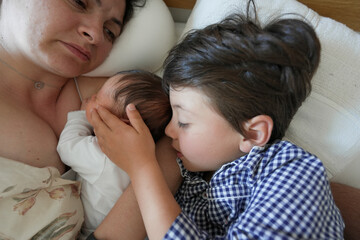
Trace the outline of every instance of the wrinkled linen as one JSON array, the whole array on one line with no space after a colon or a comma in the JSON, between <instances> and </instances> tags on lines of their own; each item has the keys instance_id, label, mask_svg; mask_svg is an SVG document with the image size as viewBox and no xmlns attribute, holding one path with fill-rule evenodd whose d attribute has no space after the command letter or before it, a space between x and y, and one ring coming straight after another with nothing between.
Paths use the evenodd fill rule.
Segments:
<instances>
[{"instance_id":1,"label":"wrinkled linen","mask_svg":"<svg viewBox=\"0 0 360 240\"><path fill-rule=\"evenodd\" d=\"M15 161L0 157L0 239L55 239L76 239L84 219L83 207L80 198L80 183L76 181L68 180L61 178L59 171L53 167L37 168Z\"/></svg>"}]
</instances>

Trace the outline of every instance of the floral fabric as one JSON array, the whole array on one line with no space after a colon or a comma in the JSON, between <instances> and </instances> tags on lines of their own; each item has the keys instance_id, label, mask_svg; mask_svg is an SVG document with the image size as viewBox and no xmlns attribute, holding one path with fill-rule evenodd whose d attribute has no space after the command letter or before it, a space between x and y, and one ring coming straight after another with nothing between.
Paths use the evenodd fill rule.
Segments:
<instances>
[{"instance_id":1,"label":"floral fabric","mask_svg":"<svg viewBox=\"0 0 360 240\"><path fill-rule=\"evenodd\" d=\"M84 219L83 207L80 198L80 182L62 179L58 170L53 167L37 168L15 161L0 157L0 240L20 239L53 239L55 240L76 239Z\"/></svg>"}]
</instances>

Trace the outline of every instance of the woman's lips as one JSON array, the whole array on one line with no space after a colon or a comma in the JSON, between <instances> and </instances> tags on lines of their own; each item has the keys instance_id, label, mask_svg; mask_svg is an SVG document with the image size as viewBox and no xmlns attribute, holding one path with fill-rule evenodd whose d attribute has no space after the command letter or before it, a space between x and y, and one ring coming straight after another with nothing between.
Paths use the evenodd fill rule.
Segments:
<instances>
[{"instance_id":1,"label":"woman's lips","mask_svg":"<svg viewBox=\"0 0 360 240\"><path fill-rule=\"evenodd\" d=\"M80 59L84 61L89 61L91 57L90 52L75 44L71 44L63 42L64 46L72 53Z\"/></svg>"}]
</instances>

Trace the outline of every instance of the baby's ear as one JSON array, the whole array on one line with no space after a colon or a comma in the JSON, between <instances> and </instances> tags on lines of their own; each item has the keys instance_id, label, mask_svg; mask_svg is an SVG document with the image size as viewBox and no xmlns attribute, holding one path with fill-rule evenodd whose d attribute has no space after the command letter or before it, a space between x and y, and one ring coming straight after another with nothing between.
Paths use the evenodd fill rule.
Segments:
<instances>
[{"instance_id":1,"label":"baby's ear","mask_svg":"<svg viewBox=\"0 0 360 240\"><path fill-rule=\"evenodd\" d=\"M273 121L271 117L267 115L258 115L245 122L244 127L245 132L244 137L239 146L241 151L247 153L255 146L264 146L269 140L270 139L273 127Z\"/></svg>"}]
</instances>

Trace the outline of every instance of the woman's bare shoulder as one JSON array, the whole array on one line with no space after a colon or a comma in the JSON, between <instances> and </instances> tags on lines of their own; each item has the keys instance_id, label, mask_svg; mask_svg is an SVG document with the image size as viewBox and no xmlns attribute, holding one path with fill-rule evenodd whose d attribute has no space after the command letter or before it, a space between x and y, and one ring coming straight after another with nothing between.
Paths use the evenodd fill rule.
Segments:
<instances>
[{"instance_id":1,"label":"woman's bare shoulder","mask_svg":"<svg viewBox=\"0 0 360 240\"><path fill-rule=\"evenodd\" d=\"M360 233L360 204L359 206L360 198L360 189L355 188L347 185L331 182L331 188L334 198L335 202L339 209L344 220L345 224L345 228L344 237L348 240L359 239Z\"/></svg>"},{"instance_id":2,"label":"woman's bare shoulder","mask_svg":"<svg viewBox=\"0 0 360 240\"><path fill-rule=\"evenodd\" d=\"M104 83L109 77L95 77L85 76L81 76L77 78L77 80L80 92L83 99L90 97L90 96L98 91Z\"/></svg>"}]
</instances>

